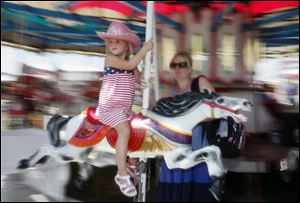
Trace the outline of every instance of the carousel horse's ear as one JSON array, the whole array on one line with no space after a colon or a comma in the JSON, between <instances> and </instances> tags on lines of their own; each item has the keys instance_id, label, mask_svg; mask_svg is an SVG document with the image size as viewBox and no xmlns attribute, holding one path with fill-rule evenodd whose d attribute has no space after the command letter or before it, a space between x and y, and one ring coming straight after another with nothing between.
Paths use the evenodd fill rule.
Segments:
<instances>
[{"instance_id":1,"label":"carousel horse's ear","mask_svg":"<svg viewBox=\"0 0 300 203\"><path fill-rule=\"evenodd\" d=\"M215 92L211 92L211 98L213 99L219 97L220 95Z\"/></svg>"},{"instance_id":2,"label":"carousel horse's ear","mask_svg":"<svg viewBox=\"0 0 300 203\"><path fill-rule=\"evenodd\" d=\"M216 92L212 92L205 88L204 91L203 96L204 94L204 97L209 99L213 99L219 96Z\"/></svg>"},{"instance_id":3,"label":"carousel horse's ear","mask_svg":"<svg viewBox=\"0 0 300 203\"><path fill-rule=\"evenodd\" d=\"M209 98L210 93L208 89L205 88L203 93L205 98Z\"/></svg>"}]
</instances>

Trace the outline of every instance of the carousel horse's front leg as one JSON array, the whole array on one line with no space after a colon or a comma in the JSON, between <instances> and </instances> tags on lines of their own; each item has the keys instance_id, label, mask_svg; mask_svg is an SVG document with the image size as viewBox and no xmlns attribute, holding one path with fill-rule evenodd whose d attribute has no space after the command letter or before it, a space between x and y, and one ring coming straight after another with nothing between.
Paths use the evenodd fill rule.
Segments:
<instances>
[{"instance_id":1,"label":"carousel horse's front leg","mask_svg":"<svg viewBox=\"0 0 300 203\"><path fill-rule=\"evenodd\" d=\"M227 169L225 168L221 158L221 153L220 149L216 146L211 145L213 146L208 146L195 151L191 151L191 148L179 148L172 151L164 155L165 160L167 165L169 169L178 168L187 169L192 167L200 163L205 162L206 162L208 169L208 170L210 177L222 177L227 171Z\"/></svg>"},{"instance_id":2,"label":"carousel horse's front leg","mask_svg":"<svg viewBox=\"0 0 300 203\"><path fill-rule=\"evenodd\" d=\"M220 201L224 192L223 189L225 182L225 174L228 172L224 165L221 158L221 152L218 146L211 145L198 150L192 152L190 148L180 148L172 151L164 156L167 166L171 169L176 168L180 168L185 169L190 168L200 163L205 162L207 165L209 175L213 180L212 187L211 185L210 191L216 199L216 200Z\"/></svg>"},{"instance_id":3,"label":"carousel horse's front leg","mask_svg":"<svg viewBox=\"0 0 300 203\"><path fill-rule=\"evenodd\" d=\"M227 173L227 169L224 165L222 159L220 148L214 145L213 145L206 147L196 151L192 153L192 159L194 159L194 162L198 162L204 159L207 165L210 177L215 178L223 177L223 175Z\"/></svg>"},{"instance_id":4,"label":"carousel horse's front leg","mask_svg":"<svg viewBox=\"0 0 300 203\"><path fill-rule=\"evenodd\" d=\"M212 144L211 149L207 150L216 153L207 153L207 157L205 152L204 154L200 152L199 152L195 154L194 159L201 159L205 156L205 161L207 165L208 171L211 178L212 176L213 181L211 186L209 190L218 202L219 201L221 200L224 192L225 180L225 174L227 173L227 169L224 165L221 156L222 156L219 147L213 145Z\"/></svg>"}]
</instances>

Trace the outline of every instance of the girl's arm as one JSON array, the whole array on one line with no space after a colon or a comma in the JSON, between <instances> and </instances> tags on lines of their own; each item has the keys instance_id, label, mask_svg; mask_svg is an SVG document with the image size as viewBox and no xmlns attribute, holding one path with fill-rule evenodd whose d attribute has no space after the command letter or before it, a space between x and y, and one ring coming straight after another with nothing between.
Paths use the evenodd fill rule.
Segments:
<instances>
[{"instance_id":1,"label":"girl's arm","mask_svg":"<svg viewBox=\"0 0 300 203\"><path fill-rule=\"evenodd\" d=\"M134 71L134 74L136 83L140 84L141 82L141 74L144 72L138 72L140 71L136 68Z\"/></svg>"},{"instance_id":2,"label":"girl's arm","mask_svg":"<svg viewBox=\"0 0 300 203\"><path fill-rule=\"evenodd\" d=\"M151 49L152 49L152 39L151 39L145 43L143 47L139 50L137 54L132 57L131 59L127 60L121 59L116 56L112 55L111 54L107 55L105 62L106 66L112 67L125 70L134 70L140 62L145 56L146 53Z\"/></svg>"}]
</instances>

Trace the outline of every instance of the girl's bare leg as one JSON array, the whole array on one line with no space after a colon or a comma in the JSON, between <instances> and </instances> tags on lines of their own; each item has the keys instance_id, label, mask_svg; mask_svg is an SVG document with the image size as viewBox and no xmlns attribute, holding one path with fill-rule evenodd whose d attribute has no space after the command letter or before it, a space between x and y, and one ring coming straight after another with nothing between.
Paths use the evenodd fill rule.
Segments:
<instances>
[{"instance_id":1,"label":"girl's bare leg","mask_svg":"<svg viewBox=\"0 0 300 203\"><path fill-rule=\"evenodd\" d=\"M128 121L124 121L116 125L115 128L118 134L118 138L116 144L116 161L118 169L117 174L122 175L120 176L128 175L127 170L127 166L126 162L127 156L128 147L128 143L130 136L130 127Z\"/></svg>"}]
</instances>

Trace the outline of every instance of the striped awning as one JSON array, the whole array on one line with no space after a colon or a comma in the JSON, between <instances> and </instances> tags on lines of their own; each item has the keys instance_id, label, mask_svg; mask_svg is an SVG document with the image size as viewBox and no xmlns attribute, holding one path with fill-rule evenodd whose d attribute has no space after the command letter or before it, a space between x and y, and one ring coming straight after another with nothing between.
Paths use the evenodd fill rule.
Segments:
<instances>
[{"instance_id":1,"label":"striped awning","mask_svg":"<svg viewBox=\"0 0 300 203\"><path fill-rule=\"evenodd\" d=\"M56 49L77 50L104 53L104 42L96 36L95 30L105 31L110 23L117 20L126 23L143 41L145 38L145 24L146 2L140 1L42 1L38 2L30 1L6 1L1 3L1 41L33 47L40 49ZM156 21L162 23L180 32L185 31L185 26L171 18L174 13L182 13L190 11L196 11L204 7L213 9L220 12L212 23L218 23L223 18L227 11L242 12L248 13L253 19L253 22L241 25L241 32L246 31L255 30L259 38L267 47L280 46L298 46L299 38L299 1L208 1L204 2L194 1L170 1L166 2L155 2Z\"/></svg>"}]
</instances>

